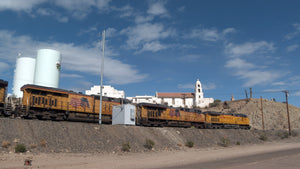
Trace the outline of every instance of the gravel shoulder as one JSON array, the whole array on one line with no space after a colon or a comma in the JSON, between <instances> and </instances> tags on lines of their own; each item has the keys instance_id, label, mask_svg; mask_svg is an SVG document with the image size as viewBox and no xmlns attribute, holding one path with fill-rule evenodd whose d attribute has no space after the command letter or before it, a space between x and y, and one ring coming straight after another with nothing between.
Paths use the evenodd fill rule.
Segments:
<instances>
[{"instance_id":1,"label":"gravel shoulder","mask_svg":"<svg viewBox=\"0 0 300 169\"><path fill-rule=\"evenodd\" d=\"M277 143L272 142L256 145L249 145L228 147L224 148L218 147L210 148L177 150L171 151L165 151L142 153L121 153L117 154L109 153L110 154L102 153L45 153L37 154L29 153L23 154L5 153L0 154L0 169L6 169L10 168L23 169L24 167L24 159L32 159L32 166L29 168L58 169L68 169L97 168L126 169L169 167L197 162L205 162L218 160L222 159L238 157L257 154L288 149L298 148L300 147L300 143L291 141L287 142L277 142Z\"/></svg>"}]
</instances>

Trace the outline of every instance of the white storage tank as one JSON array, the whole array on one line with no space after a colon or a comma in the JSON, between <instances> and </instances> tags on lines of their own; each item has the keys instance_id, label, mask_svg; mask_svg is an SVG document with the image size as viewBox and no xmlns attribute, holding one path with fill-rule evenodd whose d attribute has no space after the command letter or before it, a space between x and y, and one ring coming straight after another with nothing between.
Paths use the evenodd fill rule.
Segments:
<instances>
[{"instance_id":1,"label":"white storage tank","mask_svg":"<svg viewBox=\"0 0 300 169\"><path fill-rule=\"evenodd\" d=\"M120 124L123 125L135 125L135 106L131 104L126 104L122 105L119 105L113 106L112 117L112 125Z\"/></svg>"},{"instance_id":2,"label":"white storage tank","mask_svg":"<svg viewBox=\"0 0 300 169\"><path fill-rule=\"evenodd\" d=\"M60 52L55 50L49 49L41 49L37 51L36 65L35 72L34 84L37 85L58 88L59 84L59 77L61 65L61 57Z\"/></svg>"},{"instance_id":3,"label":"white storage tank","mask_svg":"<svg viewBox=\"0 0 300 169\"><path fill-rule=\"evenodd\" d=\"M14 72L14 76L13 91L13 95L18 98L23 97L23 92L19 90L23 85L28 84L34 84L34 77L35 71L36 59L35 58L27 57L19 57L21 58L17 58L16 64L16 68Z\"/></svg>"}]
</instances>

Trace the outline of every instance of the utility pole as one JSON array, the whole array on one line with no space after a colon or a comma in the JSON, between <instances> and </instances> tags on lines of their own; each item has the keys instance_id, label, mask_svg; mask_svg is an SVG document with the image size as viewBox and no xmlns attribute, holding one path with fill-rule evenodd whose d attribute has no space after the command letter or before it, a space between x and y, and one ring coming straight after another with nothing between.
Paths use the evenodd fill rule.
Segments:
<instances>
[{"instance_id":1,"label":"utility pole","mask_svg":"<svg viewBox=\"0 0 300 169\"><path fill-rule=\"evenodd\" d=\"M289 114L288 101L288 95L289 91L283 91L285 94L286 98L287 112L288 120L289 134L291 137L291 133L290 120Z\"/></svg>"},{"instance_id":2,"label":"utility pole","mask_svg":"<svg viewBox=\"0 0 300 169\"><path fill-rule=\"evenodd\" d=\"M101 121L102 111L102 95L103 83L103 79L104 63L104 55L105 39L105 29L102 33L102 54L101 69L101 75L100 90L100 101L99 105L100 103L99 110L99 125L101 125L102 119Z\"/></svg>"},{"instance_id":3,"label":"utility pole","mask_svg":"<svg viewBox=\"0 0 300 169\"><path fill-rule=\"evenodd\" d=\"M245 91L246 97L248 100L248 96L246 88Z\"/></svg>"},{"instance_id":4,"label":"utility pole","mask_svg":"<svg viewBox=\"0 0 300 169\"><path fill-rule=\"evenodd\" d=\"M252 88L250 88L250 97L252 100Z\"/></svg>"},{"instance_id":5,"label":"utility pole","mask_svg":"<svg viewBox=\"0 0 300 169\"><path fill-rule=\"evenodd\" d=\"M260 98L261 102L261 106L262 120L262 127L264 131L264 118L263 109L262 96Z\"/></svg>"}]
</instances>

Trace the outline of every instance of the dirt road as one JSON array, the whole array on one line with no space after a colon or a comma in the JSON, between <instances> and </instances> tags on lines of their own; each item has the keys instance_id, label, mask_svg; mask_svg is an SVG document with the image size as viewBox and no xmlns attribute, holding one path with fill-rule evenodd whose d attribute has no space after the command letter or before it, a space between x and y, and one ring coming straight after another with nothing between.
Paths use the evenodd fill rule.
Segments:
<instances>
[{"instance_id":1,"label":"dirt road","mask_svg":"<svg viewBox=\"0 0 300 169\"><path fill-rule=\"evenodd\" d=\"M204 149L187 149L179 151L166 151L160 152L138 153L101 154L95 153L92 154L88 153L55 153L33 154L17 154L9 153L0 154L0 169L9 169L13 168L18 169L24 169L24 159L32 159L32 166L28 167L34 169L40 168L47 169L83 169L81 168L90 169L120 169L161 168L168 168L176 166L182 166L194 163L201 163L219 160L224 160L237 157L249 156L252 155L284 150L296 148L300 148L300 143L267 143L260 145L252 145L228 147L224 148L219 147Z\"/></svg>"}]
</instances>

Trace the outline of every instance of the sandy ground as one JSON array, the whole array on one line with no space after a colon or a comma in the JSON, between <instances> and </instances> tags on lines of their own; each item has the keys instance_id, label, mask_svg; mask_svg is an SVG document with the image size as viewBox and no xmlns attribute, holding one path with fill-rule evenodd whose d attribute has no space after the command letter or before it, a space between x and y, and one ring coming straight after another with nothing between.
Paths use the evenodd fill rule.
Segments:
<instances>
[{"instance_id":1,"label":"sandy ground","mask_svg":"<svg viewBox=\"0 0 300 169\"><path fill-rule=\"evenodd\" d=\"M121 169L156 168L170 167L179 165L188 164L195 162L206 162L215 160L256 154L261 153L296 148L300 148L300 143L264 143L266 144L255 145L251 145L228 147L225 148L219 147L203 149L187 149L179 151L171 151L140 153L130 153L108 154L92 153L94 154L86 153L52 153L32 154L28 153L24 154L4 153L0 154L0 169L12 169L10 168L19 169L30 168L34 169L38 168L45 169L94 169L98 168ZM32 159L32 166L24 166L25 159Z\"/></svg>"}]
</instances>

